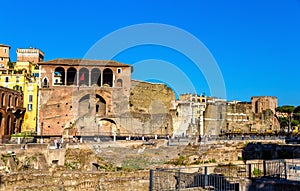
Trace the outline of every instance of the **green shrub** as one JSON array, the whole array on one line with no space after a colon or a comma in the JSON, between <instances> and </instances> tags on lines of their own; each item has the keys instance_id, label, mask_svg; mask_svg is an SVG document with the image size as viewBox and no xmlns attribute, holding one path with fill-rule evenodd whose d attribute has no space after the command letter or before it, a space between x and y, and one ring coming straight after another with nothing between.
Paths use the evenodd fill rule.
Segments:
<instances>
[{"instance_id":1,"label":"green shrub","mask_svg":"<svg viewBox=\"0 0 300 191\"><path fill-rule=\"evenodd\" d=\"M256 168L254 168L253 173L252 171L253 175L257 176L261 176L262 175L262 171L260 169Z\"/></svg>"}]
</instances>

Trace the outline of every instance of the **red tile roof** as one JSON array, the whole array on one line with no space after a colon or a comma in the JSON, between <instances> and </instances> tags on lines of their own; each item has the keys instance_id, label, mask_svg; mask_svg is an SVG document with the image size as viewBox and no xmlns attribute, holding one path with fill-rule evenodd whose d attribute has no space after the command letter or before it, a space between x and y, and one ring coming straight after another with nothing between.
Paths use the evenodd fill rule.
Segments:
<instances>
[{"instance_id":1,"label":"red tile roof","mask_svg":"<svg viewBox=\"0 0 300 191\"><path fill-rule=\"evenodd\" d=\"M78 65L93 66L100 66L117 67L130 67L130 65L121 63L116 61L110 60L92 60L74 59L54 59L56 60L51 60L43 62L37 63L40 65L67 65L74 66Z\"/></svg>"}]
</instances>

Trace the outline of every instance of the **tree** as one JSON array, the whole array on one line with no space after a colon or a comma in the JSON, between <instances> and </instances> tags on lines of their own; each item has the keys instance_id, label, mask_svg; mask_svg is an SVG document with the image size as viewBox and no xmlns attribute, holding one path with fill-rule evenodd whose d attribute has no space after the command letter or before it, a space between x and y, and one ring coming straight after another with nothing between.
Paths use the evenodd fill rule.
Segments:
<instances>
[{"instance_id":1,"label":"tree","mask_svg":"<svg viewBox=\"0 0 300 191\"><path fill-rule=\"evenodd\" d=\"M290 132L291 128L291 124L293 116L293 111L294 113L295 108L294 106L284 105L286 106L277 107L276 110L277 112L286 113L288 114L288 133Z\"/></svg>"},{"instance_id":2,"label":"tree","mask_svg":"<svg viewBox=\"0 0 300 191\"><path fill-rule=\"evenodd\" d=\"M292 120L291 125L294 127L299 125L299 121L297 120Z\"/></svg>"},{"instance_id":3,"label":"tree","mask_svg":"<svg viewBox=\"0 0 300 191\"><path fill-rule=\"evenodd\" d=\"M294 112L295 108L294 106L284 105L286 106L281 106L276 108L276 111L283 113L287 113L290 114Z\"/></svg>"},{"instance_id":4,"label":"tree","mask_svg":"<svg viewBox=\"0 0 300 191\"><path fill-rule=\"evenodd\" d=\"M300 113L300 105L298 106L294 109L294 113Z\"/></svg>"},{"instance_id":5,"label":"tree","mask_svg":"<svg viewBox=\"0 0 300 191\"><path fill-rule=\"evenodd\" d=\"M278 120L280 124L280 128L282 129L286 129L284 128L288 127L289 121L287 117L279 117Z\"/></svg>"}]
</instances>

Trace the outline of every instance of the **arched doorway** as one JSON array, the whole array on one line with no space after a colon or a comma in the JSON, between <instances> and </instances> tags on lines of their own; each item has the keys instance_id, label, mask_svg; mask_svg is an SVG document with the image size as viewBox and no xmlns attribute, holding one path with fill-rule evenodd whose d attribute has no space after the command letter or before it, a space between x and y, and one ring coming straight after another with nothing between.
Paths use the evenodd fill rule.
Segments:
<instances>
[{"instance_id":1,"label":"arched doorway","mask_svg":"<svg viewBox=\"0 0 300 191\"><path fill-rule=\"evenodd\" d=\"M72 68L68 68L67 73L67 85L76 85L76 81L77 81L76 77L77 71L75 68L71 67Z\"/></svg>"},{"instance_id":2,"label":"arched doorway","mask_svg":"<svg viewBox=\"0 0 300 191\"><path fill-rule=\"evenodd\" d=\"M65 69L61 67L57 67L54 72L53 78L54 77L53 81L54 85L65 85Z\"/></svg>"},{"instance_id":3,"label":"arched doorway","mask_svg":"<svg viewBox=\"0 0 300 191\"><path fill-rule=\"evenodd\" d=\"M105 116L106 114L106 102L104 98L97 94L96 97L96 114L99 116Z\"/></svg>"},{"instance_id":4,"label":"arched doorway","mask_svg":"<svg viewBox=\"0 0 300 191\"><path fill-rule=\"evenodd\" d=\"M103 86L113 87L113 71L111 69L107 68L103 71Z\"/></svg>"},{"instance_id":5,"label":"arched doorway","mask_svg":"<svg viewBox=\"0 0 300 191\"><path fill-rule=\"evenodd\" d=\"M79 71L79 83L78 81L79 86L84 85L89 86L89 73L88 69L84 68L81 68Z\"/></svg>"},{"instance_id":6,"label":"arched doorway","mask_svg":"<svg viewBox=\"0 0 300 191\"><path fill-rule=\"evenodd\" d=\"M91 75L91 85L95 84L99 86L100 88L101 84L101 74L99 69L98 68L94 68L93 70L92 68Z\"/></svg>"}]
</instances>

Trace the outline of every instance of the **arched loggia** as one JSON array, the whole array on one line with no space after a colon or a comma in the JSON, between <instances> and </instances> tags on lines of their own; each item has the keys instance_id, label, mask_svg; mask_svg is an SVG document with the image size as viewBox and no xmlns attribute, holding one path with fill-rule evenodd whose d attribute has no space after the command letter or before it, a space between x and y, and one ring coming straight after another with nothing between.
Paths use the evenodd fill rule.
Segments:
<instances>
[{"instance_id":1,"label":"arched loggia","mask_svg":"<svg viewBox=\"0 0 300 191\"><path fill-rule=\"evenodd\" d=\"M103 86L106 86L113 87L113 71L111 69L107 68L103 71Z\"/></svg>"},{"instance_id":2,"label":"arched loggia","mask_svg":"<svg viewBox=\"0 0 300 191\"><path fill-rule=\"evenodd\" d=\"M94 68L93 70L92 68L91 75L91 85L95 84L99 86L100 88L101 84L101 73L99 69L98 68Z\"/></svg>"}]
</instances>

